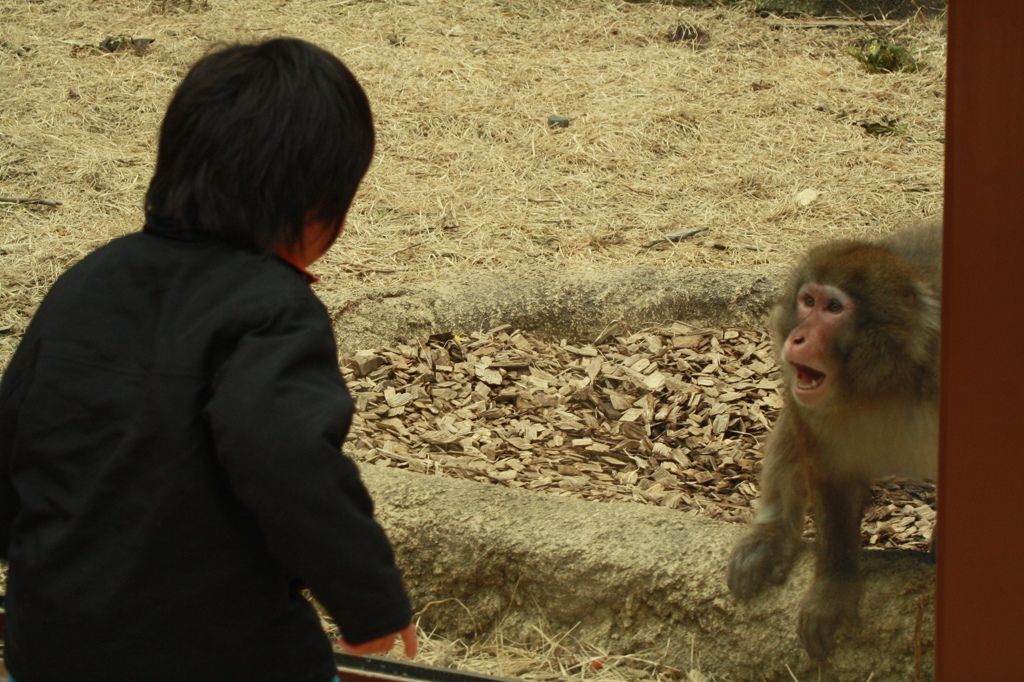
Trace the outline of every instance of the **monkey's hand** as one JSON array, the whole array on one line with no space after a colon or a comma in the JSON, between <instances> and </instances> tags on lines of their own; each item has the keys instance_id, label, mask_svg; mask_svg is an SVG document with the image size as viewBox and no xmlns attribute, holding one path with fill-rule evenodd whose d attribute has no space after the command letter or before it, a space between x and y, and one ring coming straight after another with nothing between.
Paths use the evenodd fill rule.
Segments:
<instances>
[{"instance_id":1,"label":"monkey's hand","mask_svg":"<svg viewBox=\"0 0 1024 682\"><path fill-rule=\"evenodd\" d=\"M797 545L791 541L781 527L771 524L756 524L735 548L729 562L728 577L729 588L738 599L745 601L759 593L767 583L776 584L784 583L792 565Z\"/></svg>"},{"instance_id":2,"label":"monkey's hand","mask_svg":"<svg viewBox=\"0 0 1024 682\"><path fill-rule=\"evenodd\" d=\"M834 647L835 633L844 621L855 625L859 623L858 608L862 587L858 579L835 580L827 579L816 579L805 596L799 617L798 632L802 644L809 655L814 659L823 660L830 654Z\"/></svg>"}]
</instances>

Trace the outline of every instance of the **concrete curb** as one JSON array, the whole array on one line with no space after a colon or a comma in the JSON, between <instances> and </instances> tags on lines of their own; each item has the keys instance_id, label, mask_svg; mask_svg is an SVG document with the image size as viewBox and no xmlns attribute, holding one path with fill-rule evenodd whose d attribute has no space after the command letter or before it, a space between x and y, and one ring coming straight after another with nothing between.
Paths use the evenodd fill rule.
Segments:
<instances>
[{"instance_id":1,"label":"concrete curb","mask_svg":"<svg viewBox=\"0 0 1024 682\"><path fill-rule=\"evenodd\" d=\"M534 627L553 634L566 633L615 653L646 651L670 666L687 671L698 661L702 669L729 680L791 680L789 669L801 679L818 679L818 668L801 649L795 634L797 605L812 576L812 552L803 551L786 586L770 589L747 604L738 603L728 592L724 573L730 549L744 528L661 508L629 504L602 504L374 466L363 466L363 477L377 503L377 514L391 538L422 626L451 638L485 636L499 625L506 636L525 641L539 638ZM861 626L841 629L837 650L821 672L821 680L914 680L915 638L919 638L925 674L930 674L934 658L934 566L920 553L864 551L864 571L867 578ZM922 628L915 629L919 607L922 612Z\"/></svg>"},{"instance_id":2,"label":"concrete curb","mask_svg":"<svg viewBox=\"0 0 1024 682\"><path fill-rule=\"evenodd\" d=\"M506 323L550 339L566 338L575 341L591 341L615 319L635 328L679 319L707 326L763 324L787 270L775 266L759 271L705 270L684 268L630 267L603 271L568 272L541 268L511 272L497 272L471 280L333 292L319 292L332 316L341 353L390 345L405 337L443 332L465 333L490 329Z\"/></svg>"}]
</instances>

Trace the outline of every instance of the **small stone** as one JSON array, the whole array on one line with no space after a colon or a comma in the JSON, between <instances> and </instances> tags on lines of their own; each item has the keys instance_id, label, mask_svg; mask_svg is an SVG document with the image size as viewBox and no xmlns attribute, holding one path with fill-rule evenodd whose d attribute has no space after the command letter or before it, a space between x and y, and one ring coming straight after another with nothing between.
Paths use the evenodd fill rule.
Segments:
<instances>
[{"instance_id":1,"label":"small stone","mask_svg":"<svg viewBox=\"0 0 1024 682\"><path fill-rule=\"evenodd\" d=\"M550 128L565 128L569 127L570 123L570 119L566 117L552 114L548 118L548 124Z\"/></svg>"}]
</instances>

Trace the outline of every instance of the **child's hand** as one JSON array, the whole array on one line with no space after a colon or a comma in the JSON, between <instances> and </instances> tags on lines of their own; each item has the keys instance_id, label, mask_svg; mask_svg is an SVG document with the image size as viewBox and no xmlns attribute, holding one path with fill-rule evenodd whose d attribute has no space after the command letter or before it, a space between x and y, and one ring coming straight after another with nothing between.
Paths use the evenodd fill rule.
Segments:
<instances>
[{"instance_id":1,"label":"child's hand","mask_svg":"<svg viewBox=\"0 0 1024 682\"><path fill-rule=\"evenodd\" d=\"M394 644L396 635L400 636L404 644L405 655L412 660L417 652L417 639L415 631L415 624L410 624L405 628L395 633L367 642L357 645L350 645L342 638L338 640L338 645L346 652L355 655L360 655L386 653L390 651Z\"/></svg>"}]
</instances>

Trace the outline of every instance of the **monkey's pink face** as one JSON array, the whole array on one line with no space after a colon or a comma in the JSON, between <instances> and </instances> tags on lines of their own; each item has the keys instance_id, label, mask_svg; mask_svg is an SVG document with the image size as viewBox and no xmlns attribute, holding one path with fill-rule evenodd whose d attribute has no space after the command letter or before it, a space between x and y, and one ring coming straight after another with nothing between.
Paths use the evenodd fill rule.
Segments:
<instances>
[{"instance_id":1,"label":"monkey's pink face","mask_svg":"<svg viewBox=\"0 0 1024 682\"><path fill-rule=\"evenodd\" d=\"M832 392L838 370L833 355L833 342L838 332L847 324L851 324L854 311L853 302L843 291L837 288L812 282L801 286L795 302L797 314L797 325L789 334L785 341L782 354L784 361L794 368L796 375L792 389L796 400L807 405L818 403Z\"/></svg>"}]
</instances>

